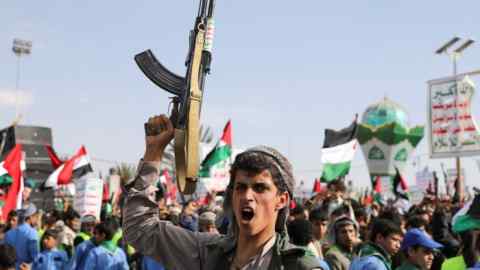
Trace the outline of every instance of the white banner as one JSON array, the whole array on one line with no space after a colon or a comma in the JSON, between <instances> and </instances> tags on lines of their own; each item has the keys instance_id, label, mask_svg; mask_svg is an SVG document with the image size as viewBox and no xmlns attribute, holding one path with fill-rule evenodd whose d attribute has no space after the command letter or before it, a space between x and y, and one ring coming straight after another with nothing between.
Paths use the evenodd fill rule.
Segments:
<instances>
[{"instance_id":1,"label":"white banner","mask_svg":"<svg viewBox=\"0 0 480 270\"><path fill-rule=\"evenodd\" d=\"M96 178L89 178L83 177L76 180L75 183L75 187L76 191L74 199L74 208L80 215L82 217L86 215L94 215L100 221L100 214L102 202L103 188L103 180Z\"/></svg>"},{"instance_id":2,"label":"white banner","mask_svg":"<svg viewBox=\"0 0 480 270\"><path fill-rule=\"evenodd\" d=\"M472 80L467 76L459 76L455 78L451 77L430 81L428 89L428 106L429 124L430 130L429 134L430 144L430 154L432 158L440 158L462 156L476 155L480 154L480 132L471 111L471 106L472 100L475 90L475 86Z\"/></svg>"}]
</instances>

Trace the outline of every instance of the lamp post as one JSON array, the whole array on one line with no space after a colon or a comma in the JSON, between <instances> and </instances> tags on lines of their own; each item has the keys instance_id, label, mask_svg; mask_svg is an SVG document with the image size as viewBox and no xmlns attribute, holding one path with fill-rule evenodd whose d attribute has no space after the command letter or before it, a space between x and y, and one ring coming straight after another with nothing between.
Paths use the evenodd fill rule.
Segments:
<instances>
[{"instance_id":1,"label":"lamp post","mask_svg":"<svg viewBox=\"0 0 480 270\"><path fill-rule=\"evenodd\" d=\"M17 38L16 37L13 41L12 51L17 57L16 83L15 90L16 91L15 96L15 102L16 118L18 119L19 116L18 93L20 85L20 60L22 56L30 55L31 53L32 45L32 41L24 40Z\"/></svg>"},{"instance_id":2,"label":"lamp post","mask_svg":"<svg viewBox=\"0 0 480 270\"><path fill-rule=\"evenodd\" d=\"M457 68L457 62L464 50L471 46L474 42L476 41L470 38L466 39L460 46L452 51L448 51L451 47L462 39L456 36L450 40L443 45L438 49L434 52L438 55L445 54L449 56L452 62L453 66L453 76L455 81L458 73ZM460 156L457 154L456 161L457 179L455 189L458 191L459 201L462 202L464 197L464 179L461 178L461 163Z\"/></svg>"}]
</instances>

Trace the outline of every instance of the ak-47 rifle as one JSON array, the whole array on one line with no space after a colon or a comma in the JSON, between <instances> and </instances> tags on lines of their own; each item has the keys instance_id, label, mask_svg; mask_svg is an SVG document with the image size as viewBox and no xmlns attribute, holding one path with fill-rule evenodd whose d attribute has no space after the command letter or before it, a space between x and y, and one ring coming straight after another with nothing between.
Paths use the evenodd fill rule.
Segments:
<instances>
[{"instance_id":1,"label":"ak-47 rifle","mask_svg":"<svg viewBox=\"0 0 480 270\"><path fill-rule=\"evenodd\" d=\"M181 192L185 194L191 194L195 191L199 165L199 121L206 74L210 72L211 54L212 45L214 34L214 24L213 13L215 5L215 0L200 0L199 8L194 27L190 32L190 44L186 62L187 69L185 77L180 76L172 72L165 67L158 61L150 50L145 51L135 56L135 60L137 64L146 76L156 85L174 95L173 102L173 110L171 119L175 128L175 152L176 174L177 184Z\"/></svg>"}]
</instances>

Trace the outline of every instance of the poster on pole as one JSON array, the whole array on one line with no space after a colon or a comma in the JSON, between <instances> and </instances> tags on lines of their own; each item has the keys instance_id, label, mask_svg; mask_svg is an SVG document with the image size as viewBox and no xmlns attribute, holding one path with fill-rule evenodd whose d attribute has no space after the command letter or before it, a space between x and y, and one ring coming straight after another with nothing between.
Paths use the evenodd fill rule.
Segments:
<instances>
[{"instance_id":1,"label":"poster on pole","mask_svg":"<svg viewBox=\"0 0 480 270\"><path fill-rule=\"evenodd\" d=\"M75 186L76 192L74 198L74 208L80 215L82 217L86 215L91 215L95 216L100 221L100 214L102 202L103 188L103 180L96 178L91 178L83 177L75 180Z\"/></svg>"},{"instance_id":2,"label":"poster on pole","mask_svg":"<svg viewBox=\"0 0 480 270\"><path fill-rule=\"evenodd\" d=\"M417 172L416 175L416 185L419 190L423 192L424 192L427 190L430 183L433 183L434 179L434 177L433 172L429 171L428 167L426 167L422 170Z\"/></svg>"},{"instance_id":3,"label":"poster on pole","mask_svg":"<svg viewBox=\"0 0 480 270\"><path fill-rule=\"evenodd\" d=\"M450 77L434 80L428 82L428 93L429 139L430 156L433 158L442 158L478 155L480 154L480 131L472 114L471 105L475 90L475 82L467 75L459 75L455 77Z\"/></svg>"}]
</instances>

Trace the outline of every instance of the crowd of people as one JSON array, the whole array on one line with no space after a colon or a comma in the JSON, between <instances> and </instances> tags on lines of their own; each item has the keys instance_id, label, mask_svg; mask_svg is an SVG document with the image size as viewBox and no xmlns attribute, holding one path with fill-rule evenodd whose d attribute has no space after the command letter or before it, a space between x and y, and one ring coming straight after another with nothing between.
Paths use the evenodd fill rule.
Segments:
<instances>
[{"instance_id":1,"label":"crowd of people","mask_svg":"<svg viewBox=\"0 0 480 270\"><path fill-rule=\"evenodd\" d=\"M24 196L23 208L9 213L6 223L0 225L0 269L213 269L233 269L238 270L265 269L380 270L438 269L445 270L480 269L480 208L480 197L476 197L469 203L428 195L419 203L404 207L398 207L399 198L392 200L368 200L352 196L342 179L329 183L326 189L307 199L293 199L295 181L289 161L275 149L263 146L251 148L238 155L232 165L230 182L224 193L211 195L208 201L189 200L183 203L173 202L168 204L157 187L160 163L164 149L173 137L173 129L169 120L164 115L150 118L148 123L158 128L158 134L147 136L146 152L139 165L137 176L123 186L124 196L119 211L110 212L104 206L100 218L89 215L82 217L67 204L64 209L45 212L39 209ZM458 217L470 212L468 221ZM458 227L456 222L464 222Z\"/></svg>"}]
</instances>

